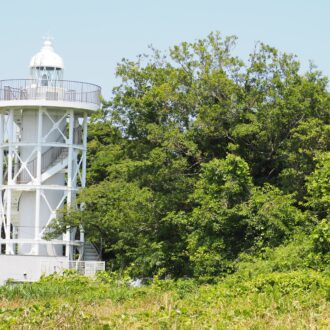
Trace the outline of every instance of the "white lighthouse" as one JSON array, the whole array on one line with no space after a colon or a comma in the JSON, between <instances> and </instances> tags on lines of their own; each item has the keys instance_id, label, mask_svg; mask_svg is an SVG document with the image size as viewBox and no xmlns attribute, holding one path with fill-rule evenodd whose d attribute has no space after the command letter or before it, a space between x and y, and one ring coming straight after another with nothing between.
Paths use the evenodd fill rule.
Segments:
<instances>
[{"instance_id":1,"label":"white lighthouse","mask_svg":"<svg viewBox=\"0 0 330 330\"><path fill-rule=\"evenodd\" d=\"M86 246L82 229L68 228L66 233L54 240L43 239L48 227L56 216L58 210L64 207L74 207L76 194L79 189L85 186L86 180L87 123L89 114L99 109L101 88L97 85L81 82L63 80L64 66L62 58L55 52L51 41L47 39L39 52L30 61L30 79L0 80L0 234L0 284L9 278L19 281L36 281L42 273L48 273L74 267L92 271L105 265L89 258L86 262L86 249L93 249L90 244Z\"/></svg>"}]
</instances>

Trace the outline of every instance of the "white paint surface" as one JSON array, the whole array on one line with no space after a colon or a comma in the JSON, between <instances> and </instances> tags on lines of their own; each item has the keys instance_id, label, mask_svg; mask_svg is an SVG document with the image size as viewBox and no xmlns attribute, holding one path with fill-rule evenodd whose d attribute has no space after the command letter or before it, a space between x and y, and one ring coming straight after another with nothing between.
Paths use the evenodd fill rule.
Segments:
<instances>
[{"instance_id":1,"label":"white paint surface","mask_svg":"<svg viewBox=\"0 0 330 330\"><path fill-rule=\"evenodd\" d=\"M30 282L39 280L42 274L46 272L49 267L55 271L60 269L61 264L67 260L65 257L53 257L31 256L7 255L0 255L0 285L4 284L8 279L12 279L15 281L25 281Z\"/></svg>"}]
</instances>

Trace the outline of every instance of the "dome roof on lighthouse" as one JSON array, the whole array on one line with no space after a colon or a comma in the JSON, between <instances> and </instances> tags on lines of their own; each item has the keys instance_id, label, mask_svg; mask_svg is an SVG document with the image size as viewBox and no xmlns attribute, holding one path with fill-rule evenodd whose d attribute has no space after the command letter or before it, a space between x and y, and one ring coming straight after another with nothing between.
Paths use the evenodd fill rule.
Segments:
<instances>
[{"instance_id":1,"label":"dome roof on lighthouse","mask_svg":"<svg viewBox=\"0 0 330 330\"><path fill-rule=\"evenodd\" d=\"M44 42L43 46L39 52L33 56L30 62L30 68L37 67L52 67L62 69L64 68L64 64L63 60L54 50L51 40L47 39Z\"/></svg>"}]
</instances>

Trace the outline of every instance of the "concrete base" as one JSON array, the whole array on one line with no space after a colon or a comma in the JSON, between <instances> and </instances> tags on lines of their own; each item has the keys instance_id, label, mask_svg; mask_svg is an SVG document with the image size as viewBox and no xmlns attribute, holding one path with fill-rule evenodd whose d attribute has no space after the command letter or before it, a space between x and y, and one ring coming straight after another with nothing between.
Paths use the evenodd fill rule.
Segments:
<instances>
[{"instance_id":1,"label":"concrete base","mask_svg":"<svg viewBox=\"0 0 330 330\"><path fill-rule=\"evenodd\" d=\"M32 256L6 255L0 255L0 285L4 284L6 280L11 279L15 281L30 282L39 280L42 274L48 275L52 273L61 271L63 267L63 264L67 263L68 259L65 257L54 257Z\"/></svg>"}]
</instances>

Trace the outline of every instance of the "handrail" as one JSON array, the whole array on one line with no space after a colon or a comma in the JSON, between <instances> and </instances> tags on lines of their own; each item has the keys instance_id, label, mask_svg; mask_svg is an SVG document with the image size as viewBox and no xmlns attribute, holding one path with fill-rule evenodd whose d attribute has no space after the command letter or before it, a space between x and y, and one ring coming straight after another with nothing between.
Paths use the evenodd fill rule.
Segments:
<instances>
[{"instance_id":1,"label":"handrail","mask_svg":"<svg viewBox=\"0 0 330 330\"><path fill-rule=\"evenodd\" d=\"M53 146L48 149L42 153L41 162L41 174L45 173L47 169L49 169L50 165L54 164L55 162L63 160L67 155L67 147L60 146L62 147ZM37 158L34 158L26 164L26 168L22 169L17 178L17 183L23 184L32 181L31 174L34 179L37 173ZM74 128L73 136L74 138L74 144L82 144L82 128L79 124L79 126ZM62 142L63 137L61 133L55 142ZM65 127L62 133L65 134ZM21 167L19 165L19 170Z\"/></svg>"},{"instance_id":2,"label":"handrail","mask_svg":"<svg viewBox=\"0 0 330 330\"><path fill-rule=\"evenodd\" d=\"M63 147L51 147L46 151L42 154L41 163L42 161L41 168L41 174L43 174L49 167L53 163L60 158L61 154L63 154L67 148ZM32 179L28 171L31 173L32 177L36 177L37 169L37 158L34 159L27 163L26 168L29 170L24 169L22 170L17 179L18 184L19 183L26 183L32 181Z\"/></svg>"},{"instance_id":3,"label":"handrail","mask_svg":"<svg viewBox=\"0 0 330 330\"><path fill-rule=\"evenodd\" d=\"M49 167L52 164L59 159L62 153L64 153L67 148L65 147L58 147L54 146L52 147L51 147L43 153L42 152L41 159L41 174L43 174ZM23 169L19 175L17 179L18 184L19 183L27 183L31 181L32 181L31 174L35 179L37 172L37 158L35 158L27 163L26 168ZM61 133L55 142L60 142L63 138L62 134ZM27 172L30 171L31 175ZM63 130L62 133L64 134Z\"/></svg>"},{"instance_id":4,"label":"handrail","mask_svg":"<svg viewBox=\"0 0 330 330\"><path fill-rule=\"evenodd\" d=\"M78 81L58 80L48 81L47 86L41 85L41 81L33 79L11 79L9 80L0 80L0 101L23 100L37 100L60 101L79 103L84 103L96 105L100 105L101 87L97 85Z\"/></svg>"}]
</instances>

